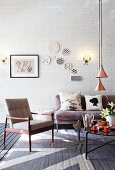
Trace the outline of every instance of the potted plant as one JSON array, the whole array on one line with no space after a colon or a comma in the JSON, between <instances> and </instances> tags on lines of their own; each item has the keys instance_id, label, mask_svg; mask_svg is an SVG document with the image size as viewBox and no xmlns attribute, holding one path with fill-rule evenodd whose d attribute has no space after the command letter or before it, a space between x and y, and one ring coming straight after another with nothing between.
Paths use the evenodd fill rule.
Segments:
<instances>
[{"instance_id":1,"label":"potted plant","mask_svg":"<svg viewBox=\"0 0 115 170\"><path fill-rule=\"evenodd\" d=\"M110 122L109 123L109 125L115 125L115 104L113 102L109 103L108 101L108 107L104 109L102 109L101 114L100 114L102 118L106 118L106 121Z\"/></svg>"}]
</instances>

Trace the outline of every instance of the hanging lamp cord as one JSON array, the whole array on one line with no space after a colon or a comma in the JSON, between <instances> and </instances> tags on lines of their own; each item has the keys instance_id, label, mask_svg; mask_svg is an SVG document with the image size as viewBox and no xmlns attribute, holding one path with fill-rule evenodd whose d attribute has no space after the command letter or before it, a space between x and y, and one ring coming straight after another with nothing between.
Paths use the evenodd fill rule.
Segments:
<instances>
[{"instance_id":1,"label":"hanging lamp cord","mask_svg":"<svg viewBox=\"0 0 115 170\"><path fill-rule=\"evenodd\" d=\"M99 0L99 70L102 65L102 0Z\"/></svg>"},{"instance_id":2,"label":"hanging lamp cord","mask_svg":"<svg viewBox=\"0 0 115 170\"><path fill-rule=\"evenodd\" d=\"M99 1L99 71L100 69L100 0Z\"/></svg>"},{"instance_id":3,"label":"hanging lamp cord","mask_svg":"<svg viewBox=\"0 0 115 170\"><path fill-rule=\"evenodd\" d=\"M100 11L101 9L100 14L100 23L101 21L100 26L100 34L101 32L100 38L101 42L101 46L100 59L100 63L102 67L102 0L100 0Z\"/></svg>"}]
</instances>

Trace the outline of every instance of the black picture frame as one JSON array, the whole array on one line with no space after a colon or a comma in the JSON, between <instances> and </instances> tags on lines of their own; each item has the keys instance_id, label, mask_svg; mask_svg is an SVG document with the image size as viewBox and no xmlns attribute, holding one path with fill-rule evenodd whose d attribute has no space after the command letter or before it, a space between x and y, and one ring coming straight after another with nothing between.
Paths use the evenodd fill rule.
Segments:
<instances>
[{"instance_id":1,"label":"black picture frame","mask_svg":"<svg viewBox=\"0 0 115 170\"><path fill-rule=\"evenodd\" d=\"M11 54L10 57L10 78L39 78L39 55L33 54Z\"/></svg>"}]
</instances>

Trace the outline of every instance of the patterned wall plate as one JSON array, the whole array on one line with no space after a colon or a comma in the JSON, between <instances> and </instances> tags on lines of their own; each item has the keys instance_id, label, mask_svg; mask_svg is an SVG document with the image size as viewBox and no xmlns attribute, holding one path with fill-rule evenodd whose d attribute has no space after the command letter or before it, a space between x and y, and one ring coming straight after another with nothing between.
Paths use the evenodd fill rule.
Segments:
<instances>
[{"instance_id":1,"label":"patterned wall plate","mask_svg":"<svg viewBox=\"0 0 115 170\"><path fill-rule=\"evenodd\" d=\"M54 53L52 54L58 53L60 49L60 45L56 42L51 42L53 43L49 44L49 49L50 53Z\"/></svg>"},{"instance_id":2,"label":"patterned wall plate","mask_svg":"<svg viewBox=\"0 0 115 170\"><path fill-rule=\"evenodd\" d=\"M57 64L59 64L60 65L64 63L64 59L62 58L57 58L56 60Z\"/></svg>"},{"instance_id":3,"label":"patterned wall plate","mask_svg":"<svg viewBox=\"0 0 115 170\"><path fill-rule=\"evenodd\" d=\"M51 58L47 56L44 58L43 59L42 63L44 64L48 64L47 65L51 63Z\"/></svg>"},{"instance_id":4,"label":"patterned wall plate","mask_svg":"<svg viewBox=\"0 0 115 170\"><path fill-rule=\"evenodd\" d=\"M76 69L72 69L71 73L72 72L74 74L78 73L77 72L77 70Z\"/></svg>"},{"instance_id":5,"label":"patterned wall plate","mask_svg":"<svg viewBox=\"0 0 115 170\"><path fill-rule=\"evenodd\" d=\"M66 48L64 50L63 48L62 54L65 55L69 55L70 54L70 50Z\"/></svg>"},{"instance_id":6,"label":"patterned wall plate","mask_svg":"<svg viewBox=\"0 0 115 170\"><path fill-rule=\"evenodd\" d=\"M72 64L70 63L66 63L64 66L65 69L68 70L72 70Z\"/></svg>"}]
</instances>

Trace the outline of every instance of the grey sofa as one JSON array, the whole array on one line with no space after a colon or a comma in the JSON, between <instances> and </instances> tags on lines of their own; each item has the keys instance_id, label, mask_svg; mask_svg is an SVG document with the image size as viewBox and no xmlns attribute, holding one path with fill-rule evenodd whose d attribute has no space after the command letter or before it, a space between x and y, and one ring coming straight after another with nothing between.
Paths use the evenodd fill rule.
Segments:
<instances>
[{"instance_id":1,"label":"grey sofa","mask_svg":"<svg viewBox=\"0 0 115 170\"><path fill-rule=\"evenodd\" d=\"M76 111L60 110L61 105L60 100L60 98L58 94L55 98L55 104L56 102L54 116L56 125L58 129L58 125L63 124L73 124L77 122L78 120L82 120L82 115L85 115L87 113L94 114L95 120L99 120L101 118L100 113L100 111L98 110L92 110L90 111L86 110L86 107L85 98L82 94L81 99L81 103L83 111L79 111L79 110ZM104 96L103 94L102 99L103 108L106 108L107 107L107 103L113 101L114 104L115 102L115 95L108 95Z\"/></svg>"}]
</instances>

